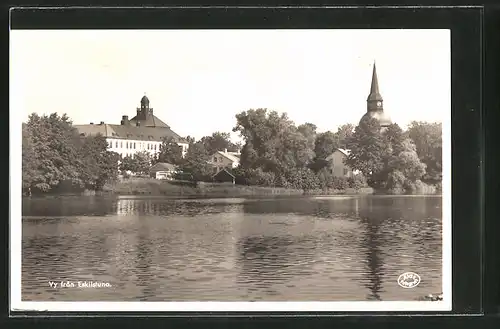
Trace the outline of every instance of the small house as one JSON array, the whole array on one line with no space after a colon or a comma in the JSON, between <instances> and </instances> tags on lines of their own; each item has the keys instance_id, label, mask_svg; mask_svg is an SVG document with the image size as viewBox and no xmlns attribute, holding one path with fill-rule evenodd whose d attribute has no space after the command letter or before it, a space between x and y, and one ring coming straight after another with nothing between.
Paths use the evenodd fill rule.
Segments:
<instances>
[{"instance_id":1,"label":"small house","mask_svg":"<svg viewBox=\"0 0 500 329\"><path fill-rule=\"evenodd\" d=\"M165 163L159 162L152 166L149 171L150 173L150 177L157 179L162 179L171 180L173 179L177 169L175 165L169 163Z\"/></svg>"},{"instance_id":2,"label":"small house","mask_svg":"<svg viewBox=\"0 0 500 329\"><path fill-rule=\"evenodd\" d=\"M350 152L349 150L338 148L329 156L325 159L328 161L328 168L331 174L335 177L352 177L355 173L351 169L351 168L344 163L345 159L349 156Z\"/></svg>"},{"instance_id":3,"label":"small house","mask_svg":"<svg viewBox=\"0 0 500 329\"><path fill-rule=\"evenodd\" d=\"M239 166L240 160L240 156L238 152L228 152L226 148L224 151L218 151L213 154L210 159L208 163L213 167L213 173L216 174L220 171L225 168L235 168Z\"/></svg>"}]
</instances>

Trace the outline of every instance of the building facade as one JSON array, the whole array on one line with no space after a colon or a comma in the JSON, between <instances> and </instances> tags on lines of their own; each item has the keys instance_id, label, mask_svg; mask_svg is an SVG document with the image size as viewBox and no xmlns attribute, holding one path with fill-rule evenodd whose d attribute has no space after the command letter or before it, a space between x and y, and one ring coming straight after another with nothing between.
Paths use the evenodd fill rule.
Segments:
<instances>
[{"instance_id":1,"label":"building facade","mask_svg":"<svg viewBox=\"0 0 500 329\"><path fill-rule=\"evenodd\" d=\"M352 177L354 174L350 167L345 164L345 160L349 154L349 150L339 148L334 151L331 155L326 158L328 162L328 169L330 173L335 177Z\"/></svg>"},{"instance_id":2,"label":"building facade","mask_svg":"<svg viewBox=\"0 0 500 329\"><path fill-rule=\"evenodd\" d=\"M137 108L136 116L131 119L126 115L123 115L120 124L107 124L103 122L96 124L93 123L74 126L78 131L81 136L94 136L100 134L106 138L108 145L108 150L118 153L122 158L128 156L134 157L135 153L145 151L154 156L159 153L163 138L168 137L172 137L182 149L183 157L188 149L189 145L187 141L172 130L169 126L154 115L153 109L149 105L149 100L146 96L142 96L140 108Z\"/></svg>"},{"instance_id":3,"label":"building facade","mask_svg":"<svg viewBox=\"0 0 500 329\"><path fill-rule=\"evenodd\" d=\"M209 163L213 168L213 172L214 174L220 171L225 168L230 168L230 169L238 167L240 162L240 154L237 152L229 152L225 149L224 151L218 151L213 154L210 158Z\"/></svg>"}]
</instances>

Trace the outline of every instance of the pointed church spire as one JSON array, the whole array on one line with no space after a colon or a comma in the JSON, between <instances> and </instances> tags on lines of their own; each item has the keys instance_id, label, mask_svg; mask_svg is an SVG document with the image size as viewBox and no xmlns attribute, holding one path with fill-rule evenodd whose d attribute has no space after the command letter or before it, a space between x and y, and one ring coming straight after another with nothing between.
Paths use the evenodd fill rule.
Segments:
<instances>
[{"instance_id":1,"label":"pointed church spire","mask_svg":"<svg viewBox=\"0 0 500 329\"><path fill-rule=\"evenodd\" d=\"M367 101L383 101L382 97L379 92L378 80L375 61L374 60L371 86L370 93L367 99Z\"/></svg>"}]
</instances>

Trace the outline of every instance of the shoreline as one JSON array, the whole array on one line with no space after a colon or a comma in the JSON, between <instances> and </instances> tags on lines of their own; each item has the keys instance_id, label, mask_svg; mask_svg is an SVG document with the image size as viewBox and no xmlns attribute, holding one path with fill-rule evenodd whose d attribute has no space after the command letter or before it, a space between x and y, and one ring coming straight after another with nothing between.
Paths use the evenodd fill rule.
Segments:
<instances>
[{"instance_id":1,"label":"shoreline","mask_svg":"<svg viewBox=\"0 0 500 329\"><path fill-rule=\"evenodd\" d=\"M328 189L330 190L314 190L304 191L304 190L275 187L236 185L229 183L208 183L200 182L196 184L188 182L165 181L153 179L128 179L112 184L106 185L102 191L94 191L84 190L42 194L33 194L32 197L66 197L97 196L115 196L148 197L172 199L199 199L222 198L254 198L271 197L275 198L294 197L311 197L326 198L338 196L362 196L366 195L375 196L441 196L441 193L426 193L400 194L384 193L384 191L376 191L372 188L368 187L364 187L359 189L349 188L342 190Z\"/></svg>"}]
</instances>

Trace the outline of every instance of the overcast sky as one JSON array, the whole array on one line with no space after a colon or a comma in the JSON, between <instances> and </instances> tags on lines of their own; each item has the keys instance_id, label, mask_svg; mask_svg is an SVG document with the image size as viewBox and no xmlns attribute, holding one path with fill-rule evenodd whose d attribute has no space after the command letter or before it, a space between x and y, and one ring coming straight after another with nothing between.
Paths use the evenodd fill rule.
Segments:
<instances>
[{"instance_id":1,"label":"overcast sky","mask_svg":"<svg viewBox=\"0 0 500 329\"><path fill-rule=\"evenodd\" d=\"M384 99L384 109L403 129L411 120L434 121L449 120L451 103L450 50L450 35L448 30L192 30L124 31L74 30L44 31L14 30L11 34L11 110L22 114L23 121L32 113L67 113L76 125L101 121L118 125L123 114L133 117L143 95L147 95L156 115L180 135L199 138L215 131L231 131L235 123L235 114L252 108L266 108L287 113L297 123L312 122L320 131L333 130L343 123L357 124L366 110L366 101L370 86L373 61L376 60L380 91Z\"/></svg>"}]
</instances>

